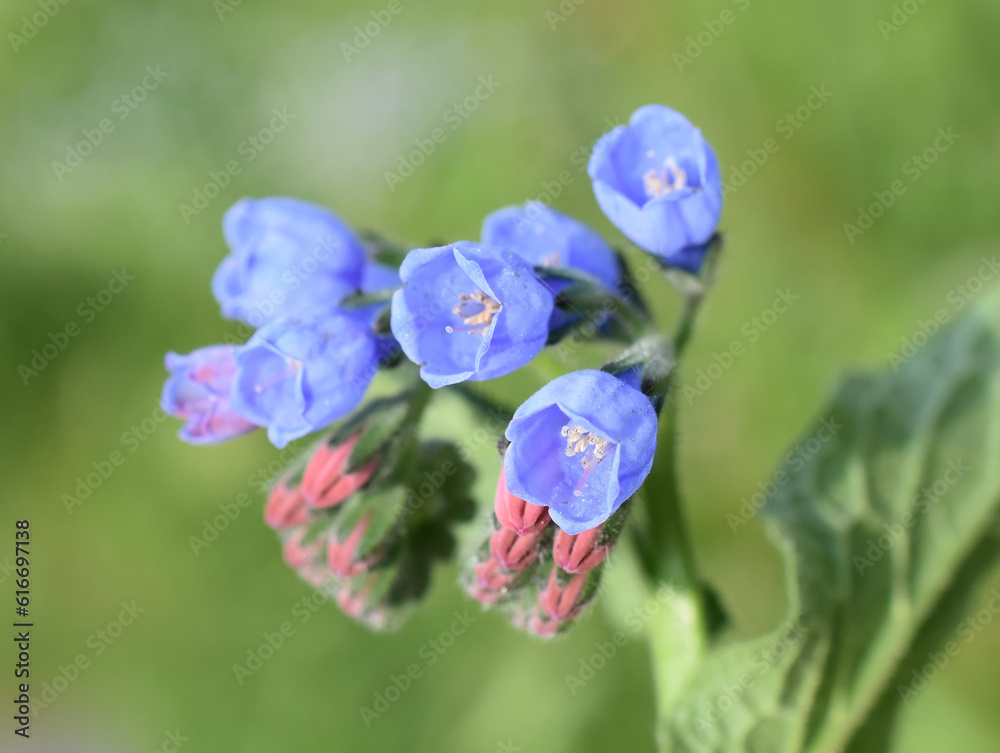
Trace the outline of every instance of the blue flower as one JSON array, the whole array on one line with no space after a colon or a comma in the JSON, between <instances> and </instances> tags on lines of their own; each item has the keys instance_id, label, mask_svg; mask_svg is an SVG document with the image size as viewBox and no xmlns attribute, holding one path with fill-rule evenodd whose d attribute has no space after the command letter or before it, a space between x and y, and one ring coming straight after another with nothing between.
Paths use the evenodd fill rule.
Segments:
<instances>
[{"instance_id":1,"label":"blue flower","mask_svg":"<svg viewBox=\"0 0 1000 753\"><path fill-rule=\"evenodd\" d=\"M360 288L362 293L375 293L398 288L401 284L398 270L394 267L369 260L364 266Z\"/></svg>"},{"instance_id":2,"label":"blue flower","mask_svg":"<svg viewBox=\"0 0 1000 753\"><path fill-rule=\"evenodd\" d=\"M267 426L269 440L277 447L284 447L290 442L309 433L326 427L347 414L359 405L388 347L395 346L390 339L377 337L371 327L373 316L371 309L347 312L334 306L301 315L288 316L275 320L258 330L236 356L238 366L233 393L233 404L239 412L256 423Z\"/></svg>"},{"instance_id":3,"label":"blue flower","mask_svg":"<svg viewBox=\"0 0 1000 753\"><path fill-rule=\"evenodd\" d=\"M594 148L588 167L597 201L608 218L628 237L640 247L659 256L666 264L697 273L707 250L707 243L716 231L723 204L722 183L716 156L699 131L680 113L661 105L647 105L634 112L628 126L619 126L602 137Z\"/></svg>"},{"instance_id":4,"label":"blue flower","mask_svg":"<svg viewBox=\"0 0 1000 753\"><path fill-rule=\"evenodd\" d=\"M510 249L535 267L568 268L589 274L611 289L617 288L621 281L621 270L615 253L599 234L584 224L539 202L529 202L521 206L511 206L496 211L485 218L481 233L482 244Z\"/></svg>"},{"instance_id":5,"label":"blue flower","mask_svg":"<svg viewBox=\"0 0 1000 753\"><path fill-rule=\"evenodd\" d=\"M237 346L219 345L198 349L185 356L170 351L165 358L165 365L170 374L163 387L161 406L166 413L186 421L179 433L180 438L192 444L212 444L222 442L259 428L235 411L231 403L230 396L233 379L237 368L234 356Z\"/></svg>"},{"instance_id":6,"label":"blue flower","mask_svg":"<svg viewBox=\"0 0 1000 753\"><path fill-rule=\"evenodd\" d=\"M548 321L553 309L553 295L536 276L530 265L510 251L463 241L448 246L412 250L404 260L399 272L405 286L395 292L392 303L391 329L406 355L421 367L421 377L432 387L436 388L466 380L486 380L509 374L528 363L545 345L548 335Z\"/></svg>"},{"instance_id":7,"label":"blue flower","mask_svg":"<svg viewBox=\"0 0 1000 753\"><path fill-rule=\"evenodd\" d=\"M226 212L223 222L224 235L231 251L217 269L212 281L212 289L225 317L243 321L256 327L282 316L298 313L316 307L334 305L361 288L366 263L365 254L360 241L343 221L325 209L297 200L286 198L247 199L238 202Z\"/></svg>"},{"instance_id":8,"label":"blue flower","mask_svg":"<svg viewBox=\"0 0 1000 753\"><path fill-rule=\"evenodd\" d=\"M550 382L517 409L506 431L510 444L506 453L504 467L507 485L511 493L533 504L547 506L552 520L566 533L574 535L602 524L640 487L651 469L656 447L657 417L648 397L607 372L587 370L563 375Z\"/></svg>"}]
</instances>

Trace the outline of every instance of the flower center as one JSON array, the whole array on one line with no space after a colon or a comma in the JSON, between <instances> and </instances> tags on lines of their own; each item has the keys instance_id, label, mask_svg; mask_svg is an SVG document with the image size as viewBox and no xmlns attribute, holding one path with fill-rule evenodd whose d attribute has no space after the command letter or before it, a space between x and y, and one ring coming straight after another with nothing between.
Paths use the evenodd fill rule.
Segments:
<instances>
[{"instance_id":1,"label":"flower center","mask_svg":"<svg viewBox=\"0 0 1000 753\"><path fill-rule=\"evenodd\" d=\"M605 457L611 444L609 440L585 429L575 422L562 427L561 435L567 439L565 454L570 457L582 454L581 462L584 472L573 493L577 497L582 496L582 490L589 476L597 466Z\"/></svg>"},{"instance_id":2,"label":"flower center","mask_svg":"<svg viewBox=\"0 0 1000 753\"><path fill-rule=\"evenodd\" d=\"M645 173L643 180L646 194L650 197L657 197L667 193L685 188L687 184L687 174L677 163L673 157L669 157L664 161L662 170L651 169Z\"/></svg>"},{"instance_id":3,"label":"flower center","mask_svg":"<svg viewBox=\"0 0 1000 753\"><path fill-rule=\"evenodd\" d=\"M502 305L479 289L470 294L459 295L459 301L451 311L463 319L465 326L458 327L446 326L447 333L464 332L471 334L485 334Z\"/></svg>"}]
</instances>

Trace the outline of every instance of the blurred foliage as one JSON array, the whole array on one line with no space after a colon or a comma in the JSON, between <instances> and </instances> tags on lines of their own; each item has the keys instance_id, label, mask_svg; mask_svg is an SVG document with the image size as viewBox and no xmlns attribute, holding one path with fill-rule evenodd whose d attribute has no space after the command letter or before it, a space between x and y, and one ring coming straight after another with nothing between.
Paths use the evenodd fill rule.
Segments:
<instances>
[{"instance_id":1,"label":"blurred foliage","mask_svg":"<svg viewBox=\"0 0 1000 753\"><path fill-rule=\"evenodd\" d=\"M653 701L646 648L638 636L573 696L564 679L633 613L626 551L610 567L601 606L565 639L547 645L513 632L498 615L480 615L455 584L455 567L439 572L425 607L397 634L373 636L325 604L315 612L294 609L311 592L280 561L277 541L261 522L258 481L277 470L279 453L260 435L215 448L185 447L156 409L164 350L186 351L239 330L220 318L207 286L223 251L221 213L241 195L292 195L330 206L357 227L373 227L412 245L477 236L480 218L497 207L560 191L551 203L619 239L593 200L583 166L593 140L641 104L662 101L688 114L716 148L726 177L770 137L781 145L727 201L725 258L680 378L683 385L737 340L747 349L701 396L682 403L682 466L700 561L746 636L773 625L785 606L779 559L755 523L732 532L725 519L765 482L845 365L880 367L997 249L996 175L1000 172L996 30L1000 7L986 0L924 4L885 40L877 24L894 13L890 0L823 4L703 3L408 3L349 61L343 49L386 5L241 1L222 17L210 0L150 4L70 0L16 51L10 39L41 6L30 0L8 0L0 12L0 303L3 319L2 530L23 516L33 520L34 687L50 682L82 652L93 661L33 723L40 749L152 750L178 728L192 751L352 750L493 751L508 739L526 751L652 750ZM992 623L904 712L900 751L996 750L1000 627ZM498 430L451 399L437 401L427 416L435 435L467 443L483 463L474 491L484 505L491 500ZM490 386L491 394L513 406L559 370L598 363L605 354L584 350L565 363L550 354L525 373ZM908 188L870 229L850 244L842 226L899 178ZM358 712L414 662L423 675L368 729ZM242 686L231 671L287 620L296 633ZM404 182L390 189L385 175L438 126L448 137ZM255 500L196 557L188 543L244 491ZM70 513L62 498L117 449L126 460ZM961 138L914 183L903 166L950 126ZM18 370L71 321L81 330L27 385ZM52 166L107 117L114 129L61 181ZM240 171L187 223L179 208L233 159ZM806 103L813 86L825 86L833 96L786 140L777 121ZM674 59L727 8L734 19L681 71ZM755 341L752 321L786 288L800 299ZM481 75L501 84L453 131L454 106L474 93ZM450 627L455 609L478 620L441 655L428 644ZM118 616L123 599L146 610L110 644L97 633ZM168 73L122 120L122 96L142 83L148 66ZM272 120L275 107L295 116L261 151L247 142ZM105 306L99 294L122 266L136 278ZM665 320L675 311L665 282L651 290Z\"/></svg>"}]
</instances>

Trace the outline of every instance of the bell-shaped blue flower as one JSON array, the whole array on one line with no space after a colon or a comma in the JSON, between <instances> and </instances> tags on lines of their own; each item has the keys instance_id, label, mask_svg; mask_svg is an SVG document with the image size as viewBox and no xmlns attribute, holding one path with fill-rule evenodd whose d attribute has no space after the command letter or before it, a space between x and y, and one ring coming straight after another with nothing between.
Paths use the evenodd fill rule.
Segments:
<instances>
[{"instance_id":1,"label":"bell-shaped blue flower","mask_svg":"<svg viewBox=\"0 0 1000 753\"><path fill-rule=\"evenodd\" d=\"M240 413L256 423L267 426L268 438L279 448L311 432L327 427L353 410L359 405L387 350L395 345L390 338L378 338L371 326L373 316L370 310L347 312L334 306L301 315L286 316L271 322L257 331L236 356L238 367L233 390L233 404Z\"/></svg>"},{"instance_id":2,"label":"bell-shaped blue flower","mask_svg":"<svg viewBox=\"0 0 1000 753\"><path fill-rule=\"evenodd\" d=\"M629 238L640 247L659 256L667 264L697 274L707 250L708 242L716 231L723 205L722 181L716 155L700 133L683 115L663 105L648 105L634 111L628 126L618 126L600 139L593 150L588 167L597 201L608 218Z\"/></svg>"},{"instance_id":3,"label":"bell-shaped blue flower","mask_svg":"<svg viewBox=\"0 0 1000 753\"><path fill-rule=\"evenodd\" d=\"M224 235L231 252L218 267L212 281L212 289L225 317L242 321L256 327L284 316L333 305L361 289L366 262L363 246L348 225L326 209L301 201L281 197L258 199L243 198L227 211L223 221Z\"/></svg>"},{"instance_id":4,"label":"bell-shaped blue flower","mask_svg":"<svg viewBox=\"0 0 1000 753\"><path fill-rule=\"evenodd\" d=\"M507 486L511 493L533 504L547 506L552 520L566 533L574 535L602 524L641 486L652 467L656 447L657 417L650 401L643 393L614 376L603 371L585 370L563 375L550 382L521 405L515 413L506 431L510 443L503 463Z\"/></svg>"},{"instance_id":5,"label":"bell-shaped blue flower","mask_svg":"<svg viewBox=\"0 0 1000 753\"><path fill-rule=\"evenodd\" d=\"M234 356L239 348L229 345L203 347L184 356L170 351L165 358L165 365L170 374L164 385L161 398L161 406L165 413L187 421L179 432L180 438L192 444L211 444L223 442L251 431L259 427L239 414L233 407L230 398L232 384L237 368Z\"/></svg>"},{"instance_id":6,"label":"bell-shaped blue flower","mask_svg":"<svg viewBox=\"0 0 1000 753\"><path fill-rule=\"evenodd\" d=\"M506 207L492 213L485 218L481 233L482 244L510 249L535 267L572 269L591 275L613 291L621 283L621 269L614 251L599 234L586 225L539 202L529 202L521 206Z\"/></svg>"},{"instance_id":7,"label":"bell-shaped blue flower","mask_svg":"<svg viewBox=\"0 0 1000 753\"><path fill-rule=\"evenodd\" d=\"M466 380L487 380L508 374L529 363L545 345L548 335L548 322L553 309L553 295L535 275L531 266L511 251L463 241L444 247L412 250L399 268L403 287L394 293L391 314L391 329L407 357L421 367L421 377L432 387L437 388Z\"/></svg>"}]
</instances>

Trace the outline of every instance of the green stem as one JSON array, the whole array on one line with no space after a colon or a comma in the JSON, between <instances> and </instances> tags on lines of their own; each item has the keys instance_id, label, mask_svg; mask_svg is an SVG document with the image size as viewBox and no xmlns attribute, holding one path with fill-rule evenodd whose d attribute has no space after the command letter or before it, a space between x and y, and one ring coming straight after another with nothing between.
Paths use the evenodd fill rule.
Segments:
<instances>
[{"instance_id":1,"label":"green stem","mask_svg":"<svg viewBox=\"0 0 1000 753\"><path fill-rule=\"evenodd\" d=\"M656 614L649 627L649 632L657 699L658 729L663 729L663 722L670 717L684 688L700 662L707 645L707 627L702 586L697 570L687 525L683 512L677 461L677 435L678 403L675 390L666 389L666 397L662 408L656 455L652 471L644 486L645 524L639 543L640 557L650 584L667 584L673 590L665 608ZM706 275L704 284L693 284L681 289L684 294L684 307L673 338L673 375L692 335L695 323L709 285L710 275ZM669 750L668 742L660 735L660 750ZM657 393L661 391L673 380L664 380L668 384L658 385ZM709 270L715 265L712 258Z\"/></svg>"}]
</instances>

